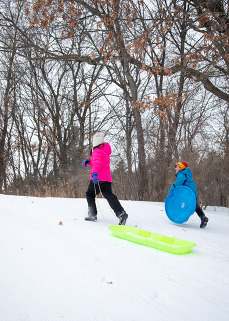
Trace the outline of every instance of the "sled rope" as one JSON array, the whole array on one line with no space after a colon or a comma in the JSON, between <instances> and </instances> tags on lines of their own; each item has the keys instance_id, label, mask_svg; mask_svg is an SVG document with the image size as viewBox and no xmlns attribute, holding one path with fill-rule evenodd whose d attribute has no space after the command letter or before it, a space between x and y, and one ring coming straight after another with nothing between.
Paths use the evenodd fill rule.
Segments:
<instances>
[{"instance_id":1,"label":"sled rope","mask_svg":"<svg viewBox=\"0 0 229 321\"><path fill-rule=\"evenodd\" d=\"M94 189L95 193L96 201L98 207L102 217L106 225L108 226L108 225L102 213L98 200L98 196L97 196L95 184L94 185Z\"/></svg>"},{"instance_id":2,"label":"sled rope","mask_svg":"<svg viewBox=\"0 0 229 321\"><path fill-rule=\"evenodd\" d=\"M97 195L96 196L96 192L95 183L94 185L95 193L98 206L100 211L105 223L107 224L102 214L101 208L100 208ZM108 207L117 220L119 219L117 217L111 208L108 202L106 202L108 206ZM99 190L101 195L104 200L105 198L101 190L100 184L98 181Z\"/></svg>"},{"instance_id":3,"label":"sled rope","mask_svg":"<svg viewBox=\"0 0 229 321\"><path fill-rule=\"evenodd\" d=\"M108 207L117 220L119 220L112 209L111 208L107 200L106 201L106 202L108 206ZM101 190L99 182L98 183L100 192L102 196L102 198L104 198L105 200L105 198Z\"/></svg>"}]
</instances>

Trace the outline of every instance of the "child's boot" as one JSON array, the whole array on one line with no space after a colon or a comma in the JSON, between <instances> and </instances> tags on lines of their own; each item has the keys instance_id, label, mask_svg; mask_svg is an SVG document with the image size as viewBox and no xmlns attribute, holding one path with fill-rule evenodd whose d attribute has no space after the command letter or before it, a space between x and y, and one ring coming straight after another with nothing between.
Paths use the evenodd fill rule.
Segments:
<instances>
[{"instance_id":1,"label":"child's boot","mask_svg":"<svg viewBox=\"0 0 229 321\"><path fill-rule=\"evenodd\" d=\"M204 215L200 217L201 221L200 228L205 228L208 222L208 218Z\"/></svg>"},{"instance_id":2,"label":"child's boot","mask_svg":"<svg viewBox=\"0 0 229 321\"><path fill-rule=\"evenodd\" d=\"M97 214L93 211L90 209L89 208L88 215L89 216L85 217L86 222L87 221L96 221L97 219Z\"/></svg>"},{"instance_id":3,"label":"child's boot","mask_svg":"<svg viewBox=\"0 0 229 321\"><path fill-rule=\"evenodd\" d=\"M208 219L205 215L203 211L200 207L198 203L197 202L196 209L197 210L195 210L199 217L200 217L201 221L200 228L202 228L206 227L207 223L208 223Z\"/></svg>"},{"instance_id":4,"label":"child's boot","mask_svg":"<svg viewBox=\"0 0 229 321\"><path fill-rule=\"evenodd\" d=\"M96 216L91 216L85 217L85 220L88 221L96 221L97 220L97 216L95 215Z\"/></svg>"},{"instance_id":5,"label":"child's boot","mask_svg":"<svg viewBox=\"0 0 229 321\"><path fill-rule=\"evenodd\" d=\"M128 217L127 213L124 211L122 213L118 215L119 221L119 225L125 225L126 223L126 221Z\"/></svg>"}]
</instances>

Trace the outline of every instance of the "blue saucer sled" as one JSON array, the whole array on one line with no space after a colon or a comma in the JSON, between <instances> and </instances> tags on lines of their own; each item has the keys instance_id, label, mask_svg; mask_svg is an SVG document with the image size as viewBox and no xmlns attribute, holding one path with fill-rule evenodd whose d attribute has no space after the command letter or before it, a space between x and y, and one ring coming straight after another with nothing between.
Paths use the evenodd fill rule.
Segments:
<instances>
[{"instance_id":1,"label":"blue saucer sled","mask_svg":"<svg viewBox=\"0 0 229 321\"><path fill-rule=\"evenodd\" d=\"M174 191L167 196L165 202L165 209L167 217L173 222L177 224L181 224L187 222L191 215L194 214L196 206L196 198L192 190L189 188L185 186L179 186L174 189Z\"/></svg>"}]
</instances>

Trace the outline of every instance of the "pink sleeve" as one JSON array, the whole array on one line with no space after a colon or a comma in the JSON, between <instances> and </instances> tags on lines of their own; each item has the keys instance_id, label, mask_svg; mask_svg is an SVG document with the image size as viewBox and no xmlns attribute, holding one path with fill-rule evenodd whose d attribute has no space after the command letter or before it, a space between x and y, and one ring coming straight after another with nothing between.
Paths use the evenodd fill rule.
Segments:
<instances>
[{"instance_id":1,"label":"pink sleeve","mask_svg":"<svg viewBox=\"0 0 229 321\"><path fill-rule=\"evenodd\" d=\"M99 173L101 169L102 163L102 151L98 148L96 148L93 152L93 157L92 168L92 172L96 172Z\"/></svg>"}]
</instances>

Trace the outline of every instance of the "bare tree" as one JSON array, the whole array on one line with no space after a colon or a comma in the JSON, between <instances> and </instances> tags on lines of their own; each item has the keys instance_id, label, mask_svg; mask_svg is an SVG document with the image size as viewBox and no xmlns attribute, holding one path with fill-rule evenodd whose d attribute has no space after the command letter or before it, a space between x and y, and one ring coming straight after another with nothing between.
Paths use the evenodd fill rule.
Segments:
<instances>
[{"instance_id":1,"label":"bare tree","mask_svg":"<svg viewBox=\"0 0 229 321\"><path fill-rule=\"evenodd\" d=\"M4 1L5 6L3 10L0 15L0 22L1 32L0 36L1 66L1 98L0 111L0 190L2 192L3 184L6 180L6 169L8 160L10 145L10 141L12 126L12 116L14 112L12 94L14 87L18 80L15 71L15 67L16 53L19 41L18 36L18 31L9 24L4 18L5 14L11 17L15 24L19 24L19 18L21 14L21 6L19 6L17 11L14 12L11 7L9 1ZM3 6L3 3L0 4Z\"/></svg>"}]
</instances>

